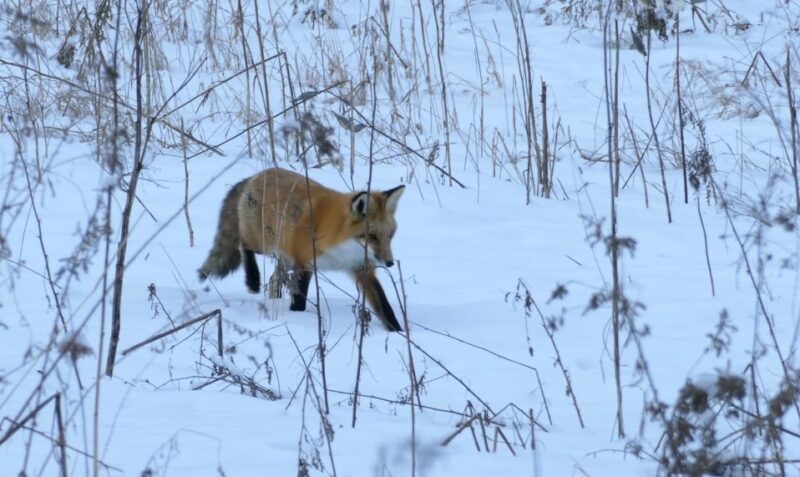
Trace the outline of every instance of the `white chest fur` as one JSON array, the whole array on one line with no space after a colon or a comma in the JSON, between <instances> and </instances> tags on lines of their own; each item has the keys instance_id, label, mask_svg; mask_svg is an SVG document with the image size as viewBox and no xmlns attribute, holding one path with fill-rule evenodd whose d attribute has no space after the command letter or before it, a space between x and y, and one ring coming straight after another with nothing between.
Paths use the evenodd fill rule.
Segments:
<instances>
[{"instance_id":1,"label":"white chest fur","mask_svg":"<svg viewBox=\"0 0 800 477\"><path fill-rule=\"evenodd\" d=\"M363 267L365 255L364 245L355 240L351 239L343 243L329 249L323 254L317 257L317 268L323 270L352 270ZM368 250L367 253L368 262L373 263L372 251Z\"/></svg>"}]
</instances>

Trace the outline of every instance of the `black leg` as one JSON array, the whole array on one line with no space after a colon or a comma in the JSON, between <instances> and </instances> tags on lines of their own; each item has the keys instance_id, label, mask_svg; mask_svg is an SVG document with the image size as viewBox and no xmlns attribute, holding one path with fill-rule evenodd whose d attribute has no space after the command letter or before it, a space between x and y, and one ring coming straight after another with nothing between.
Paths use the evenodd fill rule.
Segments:
<instances>
[{"instance_id":1,"label":"black leg","mask_svg":"<svg viewBox=\"0 0 800 477\"><path fill-rule=\"evenodd\" d=\"M253 293L258 293L260 290L260 274L254 252L248 249L243 249L244 259L244 265L246 280L246 287Z\"/></svg>"},{"instance_id":2,"label":"black leg","mask_svg":"<svg viewBox=\"0 0 800 477\"><path fill-rule=\"evenodd\" d=\"M402 331L402 328L397 319L382 287L375 274L374 270L363 270L357 271L352 274L365 296L367 301L372 309L389 331Z\"/></svg>"},{"instance_id":3,"label":"black leg","mask_svg":"<svg viewBox=\"0 0 800 477\"><path fill-rule=\"evenodd\" d=\"M373 282L372 284L376 294L379 305L379 316L390 331L402 331L402 327L397 320L392 308L379 281L376 277L371 278Z\"/></svg>"},{"instance_id":4,"label":"black leg","mask_svg":"<svg viewBox=\"0 0 800 477\"><path fill-rule=\"evenodd\" d=\"M300 270L295 272L297 289L292 294L292 300L290 308L291 311L304 311L306 308L306 299L312 275L311 271Z\"/></svg>"}]
</instances>

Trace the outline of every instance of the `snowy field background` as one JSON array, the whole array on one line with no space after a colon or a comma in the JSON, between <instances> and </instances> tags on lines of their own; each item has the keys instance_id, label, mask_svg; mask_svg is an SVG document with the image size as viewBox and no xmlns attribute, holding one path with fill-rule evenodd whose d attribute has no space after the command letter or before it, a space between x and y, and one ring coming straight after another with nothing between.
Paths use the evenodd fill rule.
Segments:
<instances>
[{"instance_id":1,"label":"snowy field background","mask_svg":"<svg viewBox=\"0 0 800 477\"><path fill-rule=\"evenodd\" d=\"M25 0L0 6L0 108L0 475L309 475L373 476L526 475L800 475L799 339L798 126L792 115L800 88L800 3L794 0L616 1L549 0L212 2ZM319 300L312 281L309 311L292 313L287 300L247 293L242 270L223 280L199 283L195 274L211 246L222 198L234 183L276 163L341 191L408 186L397 212L399 228L392 247L400 266L378 272L395 310L409 321L408 333L387 333L377 320L359 321L357 288L344 273L319 273ZM112 378L106 375L119 244L126 245L119 343ZM319 139L297 131L311 117L322 123L338 152L322 155ZM129 231L122 234L125 204L134 188ZM268 278L273 264L263 257L260 270ZM161 333L166 335L124 354L127 349ZM208 319L167 333L202 315Z\"/></svg>"}]
</instances>

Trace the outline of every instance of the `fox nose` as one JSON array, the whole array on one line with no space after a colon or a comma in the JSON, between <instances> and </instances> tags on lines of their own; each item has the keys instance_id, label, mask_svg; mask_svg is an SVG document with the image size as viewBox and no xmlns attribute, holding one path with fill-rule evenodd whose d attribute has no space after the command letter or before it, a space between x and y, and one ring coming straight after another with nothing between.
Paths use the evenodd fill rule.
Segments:
<instances>
[{"instance_id":1,"label":"fox nose","mask_svg":"<svg viewBox=\"0 0 800 477\"><path fill-rule=\"evenodd\" d=\"M390 261L386 261L385 263L387 267L392 267L394 265L394 261L392 260L388 260Z\"/></svg>"}]
</instances>

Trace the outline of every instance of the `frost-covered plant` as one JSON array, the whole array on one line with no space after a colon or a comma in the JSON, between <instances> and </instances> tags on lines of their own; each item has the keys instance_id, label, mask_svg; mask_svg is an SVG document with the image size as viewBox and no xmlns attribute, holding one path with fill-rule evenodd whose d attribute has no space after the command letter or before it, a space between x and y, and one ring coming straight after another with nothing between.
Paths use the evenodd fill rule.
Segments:
<instances>
[{"instance_id":1,"label":"frost-covered plant","mask_svg":"<svg viewBox=\"0 0 800 477\"><path fill-rule=\"evenodd\" d=\"M714 376L704 376L687 382L679 391L677 399L666 422L663 449L660 459L661 468L671 475L785 475L783 451L783 435L791 433L782 426L783 417L792 407L798 391L796 376L794 382L783 382L774 396L765 400L766 404L759 415L758 406L747 405L748 389L747 379L741 375L720 371ZM655 416L659 411L651 410L651 415ZM764 399L756 396L757 401Z\"/></svg>"}]
</instances>

